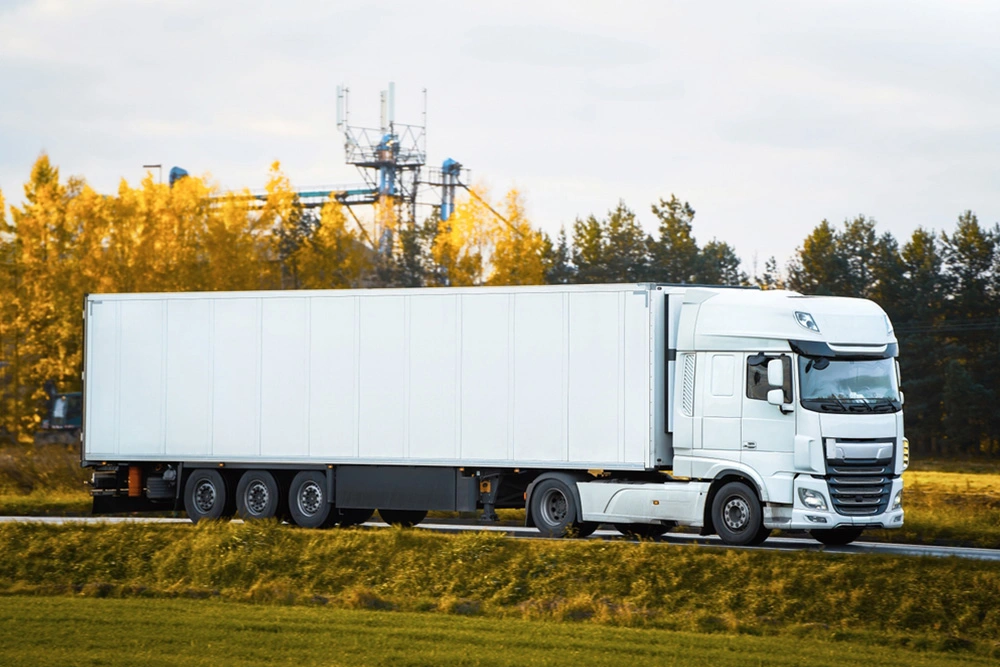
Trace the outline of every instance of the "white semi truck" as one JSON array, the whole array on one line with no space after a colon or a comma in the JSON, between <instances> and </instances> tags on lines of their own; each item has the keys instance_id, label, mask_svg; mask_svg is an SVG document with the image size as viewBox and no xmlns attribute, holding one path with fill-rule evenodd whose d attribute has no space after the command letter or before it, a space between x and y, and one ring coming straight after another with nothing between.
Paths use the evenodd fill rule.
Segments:
<instances>
[{"instance_id":1,"label":"white semi truck","mask_svg":"<svg viewBox=\"0 0 1000 667\"><path fill-rule=\"evenodd\" d=\"M526 521L548 536L587 535L600 523L614 524L624 533L656 537L676 525L693 526L730 544L760 544L773 529L806 530L825 544L847 544L868 528L898 528L903 522L901 474L907 465L895 336L886 314L870 300L805 296L793 292L648 284L88 295L85 305L83 465L92 467L95 513L184 509L193 521L237 515L248 518L284 517L303 527L357 524L378 512L386 522L413 526L431 510L476 511L492 521L496 508L526 508Z\"/></svg>"}]
</instances>

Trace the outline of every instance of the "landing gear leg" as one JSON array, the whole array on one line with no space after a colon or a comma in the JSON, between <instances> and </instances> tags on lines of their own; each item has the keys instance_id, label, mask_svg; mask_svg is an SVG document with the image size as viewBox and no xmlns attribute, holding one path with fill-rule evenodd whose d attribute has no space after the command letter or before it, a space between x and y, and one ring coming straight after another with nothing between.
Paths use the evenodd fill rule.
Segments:
<instances>
[{"instance_id":1,"label":"landing gear leg","mask_svg":"<svg viewBox=\"0 0 1000 667\"><path fill-rule=\"evenodd\" d=\"M495 510L495 505L501 479L501 474L498 472L488 472L484 474L480 472L479 479L480 500L484 509L480 521L486 523L495 523L499 522L499 518Z\"/></svg>"}]
</instances>

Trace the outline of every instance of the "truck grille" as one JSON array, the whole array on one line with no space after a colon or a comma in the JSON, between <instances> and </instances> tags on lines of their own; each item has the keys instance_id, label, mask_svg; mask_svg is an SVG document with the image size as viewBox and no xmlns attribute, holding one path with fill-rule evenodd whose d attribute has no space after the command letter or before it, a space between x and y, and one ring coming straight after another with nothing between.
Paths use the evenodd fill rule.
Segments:
<instances>
[{"instance_id":1,"label":"truck grille","mask_svg":"<svg viewBox=\"0 0 1000 667\"><path fill-rule=\"evenodd\" d=\"M850 516L869 516L883 513L888 506L893 480L893 462L891 458L875 459L827 460L827 479L833 506L837 513Z\"/></svg>"}]
</instances>

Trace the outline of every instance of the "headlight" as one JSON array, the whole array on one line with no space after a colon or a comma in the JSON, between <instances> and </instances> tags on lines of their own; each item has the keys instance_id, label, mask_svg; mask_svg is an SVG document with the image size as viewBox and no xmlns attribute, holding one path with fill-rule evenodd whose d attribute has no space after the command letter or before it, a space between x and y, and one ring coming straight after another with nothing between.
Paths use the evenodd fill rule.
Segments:
<instances>
[{"instance_id":1,"label":"headlight","mask_svg":"<svg viewBox=\"0 0 1000 667\"><path fill-rule=\"evenodd\" d=\"M901 499L902 491L900 490L896 495L893 501L891 511L894 511L901 508Z\"/></svg>"},{"instance_id":2,"label":"headlight","mask_svg":"<svg viewBox=\"0 0 1000 667\"><path fill-rule=\"evenodd\" d=\"M825 497L820 493L811 489L803 488L799 488L798 493L800 500L804 506L811 509L825 511L828 509Z\"/></svg>"},{"instance_id":3,"label":"headlight","mask_svg":"<svg viewBox=\"0 0 1000 667\"><path fill-rule=\"evenodd\" d=\"M902 468L904 471L908 468L909 462L909 443L908 439L904 437L902 441Z\"/></svg>"}]
</instances>

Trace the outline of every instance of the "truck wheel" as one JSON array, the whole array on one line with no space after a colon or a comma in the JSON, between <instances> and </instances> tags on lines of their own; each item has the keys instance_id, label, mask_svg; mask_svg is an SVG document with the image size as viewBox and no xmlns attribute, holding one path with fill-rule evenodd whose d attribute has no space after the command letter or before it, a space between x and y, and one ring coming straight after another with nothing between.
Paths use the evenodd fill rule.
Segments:
<instances>
[{"instance_id":1,"label":"truck wheel","mask_svg":"<svg viewBox=\"0 0 1000 667\"><path fill-rule=\"evenodd\" d=\"M218 519L223 516L227 498L227 491L225 482L220 473L212 469L199 469L191 473L185 485L184 500L185 509L193 524L205 519Z\"/></svg>"},{"instance_id":2,"label":"truck wheel","mask_svg":"<svg viewBox=\"0 0 1000 667\"><path fill-rule=\"evenodd\" d=\"M810 535L819 542L829 546L841 546L849 544L857 539L863 532L862 528L849 527L847 528L823 529L815 529L810 531Z\"/></svg>"},{"instance_id":3,"label":"truck wheel","mask_svg":"<svg viewBox=\"0 0 1000 667\"><path fill-rule=\"evenodd\" d=\"M761 505L755 493L745 483L733 481L724 485L715 496L712 506L712 517L715 528L720 537L725 544L743 546L761 544L770 532L763 528Z\"/></svg>"},{"instance_id":4,"label":"truck wheel","mask_svg":"<svg viewBox=\"0 0 1000 667\"><path fill-rule=\"evenodd\" d=\"M368 509L348 508L350 509L339 509L337 512L337 519L341 527L345 528L362 524L369 520L373 515L376 510Z\"/></svg>"},{"instance_id":5,"label":"truck wheel","mask_svg":"<svg viewBox=\"0 0 1000 667\"><path fill-rule=\"evenodd\" d=\"M415 526L425 519L427 515L427 511L410 510L386 510L380 509L378 511L382 520L389 525L407 528Z\"/></svg>"},{"instance_id":6,"label":"truck wheel","mask_svg":"<svg viewBox=\"0 0 1000 667\"><path fill-rule=\"evenodd\" d=\"M758 546L764 543L771 534L773 529L766 528L762 526L754 537L748 544L751 546Z\"/></svg>"},{"instance_id":7,"label":"truck wheel","mask_svg":"<svg viewBox=\"0 0 1000 667\"><path fill-rule=\"evenodd\" d=\"M624 536L635 539L648 539L660 537L673 528L675 524L671 521L663 524L643 524L639 523L633 524L617 523L613 526Z\"/></svg>"},{"instance_id":8,"label":"truck wheel","mask_svg":"<svg viewBox=\"0 0 1000 667\"><path fill-rule=\"evenodd\" d=\"M288 508L293 522L297 525L304 528L319 528L329 524L333 508L328 499L326 474L319 471L300 471L294 477L289 487Z\"/></svg>"},{"instance_id":9,"label":"truck wheel","mask_svg":"<svg viewBox=\"0 0 1000 667\"><path fill-rule=\"evenodd\" d=\"M578 512L575 497L571 490L561 479L545 479L535 487L531 495L531 515L537 528L542 535L548 537L585 537L590 535L597 529L597 524L580 522L576 520Z\"/></svg>"},{"instance_id":10,"label":"truck wheel","mask_svg":"<svg viewBox=\"0 0 1000 667\"><path fill-rule=\"evenodd\" d=\"M276 516L279 508L279 487L274 477L270 472L263 470L248 470L241 477L236 489L236 507L238 516L244 520L267 519Z\"/></svg>"}]
</instances>

